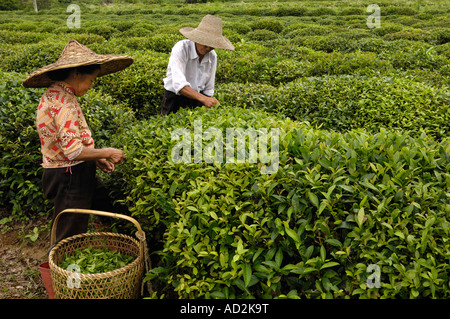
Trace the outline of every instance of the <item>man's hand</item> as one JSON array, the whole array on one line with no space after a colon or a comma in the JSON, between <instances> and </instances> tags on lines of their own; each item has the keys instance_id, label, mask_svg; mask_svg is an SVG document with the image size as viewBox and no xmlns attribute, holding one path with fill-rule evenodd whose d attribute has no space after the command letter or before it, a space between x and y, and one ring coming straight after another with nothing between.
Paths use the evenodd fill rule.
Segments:
<instances>
[{"instance_id":1,"label":"man's hand","mask_svg":"<svg viewBox=\"0 0 450 319\"><path fill-rule=\"evenodd\" d=\"M220 102L216 99L215 98L204 95L196 91L189 86L185 86L184 88L179 91L182 95L192 99L198 100L200 102L208 109L216 105L220 105Z\"/></svg>"},{"instance_id":2,"label":"man's hand","mask_svg":"<svg viewBox=\"0 0 450 319\"><path fill-rule=\"evenodd\" d=\"M220 102L216 99L212 97L206 97L205 95L205 99L202 102L207 109L211 108L213 106L220 105Z\"/></svg>"}]
</instances>

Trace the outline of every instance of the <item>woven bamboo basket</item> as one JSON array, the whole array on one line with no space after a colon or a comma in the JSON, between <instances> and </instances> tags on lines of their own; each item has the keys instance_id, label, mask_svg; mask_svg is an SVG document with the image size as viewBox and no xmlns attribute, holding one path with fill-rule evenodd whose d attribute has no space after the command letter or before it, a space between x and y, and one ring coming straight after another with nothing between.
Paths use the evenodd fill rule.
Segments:
<instances>
[{"instance_id":1,"label":"woven bamboo basket","mask_svg":"<svg viewBox=\"0 0 450 319\"><path fill-rule=\"evenodd\" d=\"M55 244L57 226L59 218L63 213L89 214L124 219L133 223L138 230L136 234L139 240L127 235L107 232L84 233L61 240L49 253L49 264L53 288L56 299L131 299L138 298L143 291L142 283L145 269L149 262L145 241L145 235L139 223L131 217L119 214L83 209L68 209L63 211L55 218L51 232L51 244ZM136 257L133 261L124 267L106 273L88 274L79 273L63 269L58 266L63 260L64 254L71 255L77 250L81 250L90 247L97 249L108 249Z\"/></svg>"}]
</instances>

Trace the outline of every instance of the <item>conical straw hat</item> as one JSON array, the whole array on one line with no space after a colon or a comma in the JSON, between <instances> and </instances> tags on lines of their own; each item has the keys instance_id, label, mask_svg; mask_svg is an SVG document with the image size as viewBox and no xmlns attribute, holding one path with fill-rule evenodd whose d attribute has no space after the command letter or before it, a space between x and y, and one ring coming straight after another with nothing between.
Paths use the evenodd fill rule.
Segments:
<instances>
[{"instance_id":1,"label":"conical straw hat","mask_svg":"<svg viewBox=\"0 0 450 319\"><path fill-rule=\"evenodd\" d=\"M209 14L204 17L200 23L197 28L185 27L179 30L181 34L190 40L197 43L219 49L234 50L234 46L227 38L222 35L222 20L215 16Z\"/></svg>"},{"instance_id":2,"label":"conical straw hat","mask_svg":"<svg viewBox=\"0 0 450 319\"><path fill-rule=\"evenodd\" d=\"M85 46L82 45L75 40L70 40L63 50L60 56L56 62L38 69L34 71L23 81L23 85L28 88L38 88L50 86L54 81L47 76L50 71L96 64L100 64L100 71L98 76L102 76L122 70L129 66L133 63L133 58L126 55L103 55L97 54Z\"/></svg>"}]
</instances>

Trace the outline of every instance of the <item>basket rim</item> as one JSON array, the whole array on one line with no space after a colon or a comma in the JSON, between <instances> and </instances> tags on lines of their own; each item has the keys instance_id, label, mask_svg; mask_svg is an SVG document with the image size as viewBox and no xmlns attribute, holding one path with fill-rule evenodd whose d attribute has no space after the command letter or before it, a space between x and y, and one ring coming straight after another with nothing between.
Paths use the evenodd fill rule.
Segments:
<instances>
[{"instance_id":1,"label":"basket rim","mask_svg":"<svg viewBox=\"0 0 450 319\"><path fill-rule=\"evenodd\" d=\"M49 264L50 272L57 272L63 275L69 276L74 273L59 267L53 259L57 249L79 238L88 237L101 236L105 237L106 236L121 237L133 241L139 249L139 255L130 263L122 267L108 272L88 274L84 273L79 273L81 279L100 279L107 278L119 275L126 272L131 269L137 267L141 263L143 263L143 258L140 247L142 244L132 237L131 236L117 233L107 232L94 232L90 233L84 233L75 235L64 239L57 243L51 250L49 256Z\"/></svg>"}]
</instances>

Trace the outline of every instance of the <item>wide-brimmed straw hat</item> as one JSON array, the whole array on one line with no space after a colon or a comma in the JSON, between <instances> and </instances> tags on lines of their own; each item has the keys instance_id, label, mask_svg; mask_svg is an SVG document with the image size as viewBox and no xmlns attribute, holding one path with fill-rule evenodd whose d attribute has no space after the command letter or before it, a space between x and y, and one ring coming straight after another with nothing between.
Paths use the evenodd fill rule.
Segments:
<instances>
[{"instance_id":1,"label":"wide-brimmed straw hat","mask_svg":"<svg viewBox=\"0 0 450 319\"><path fill-rule=\"evenodd\" d=\"M222 35L222 20L215 16L207 14L203 19L197 28L185 27L179 30L181 34L190 40L197 43L219 49L234 50L234 46L227 38Z\"/></svg>"},{"instance_id":2,"label":"wide-brimmed straw hat","mask_svg":"<svg viewBox=\"0 0 450 319\"><path fill-rule=\"evenodd\" d=\"M124 69L133 63L133 58L126 55L101 55L94 52L85 46L80 44L75 40L70 40L63 50L60 56L56 62L35 70L23 81L23 85L28 88L34 88L49 87L54 81L48 76L48 72L69 68L91 65L96 64L100 65L99 76L110 74Z\"/></svg>"}]
</instances>

